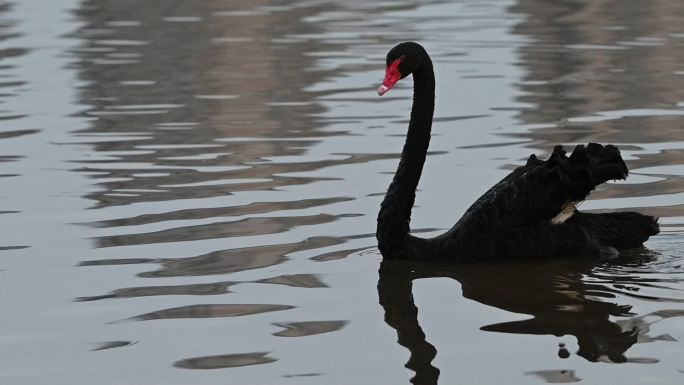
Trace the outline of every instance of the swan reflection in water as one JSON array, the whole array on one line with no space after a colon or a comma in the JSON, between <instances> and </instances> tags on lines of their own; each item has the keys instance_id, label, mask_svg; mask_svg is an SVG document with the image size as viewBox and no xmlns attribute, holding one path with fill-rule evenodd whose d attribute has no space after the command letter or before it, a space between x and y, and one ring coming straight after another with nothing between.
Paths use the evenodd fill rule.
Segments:
<instances>
[{"instance_id":1,"label":"swan reflection in water","mask_svg":"<svg viewBox=\"0 0 684 385\"><path fill-rule=\"evenodd\" d=\"M410 351L410 358L405 366L416 373L411 382L415 384L436 384L440 370L431 364L438 350L428 341L418 321L418 310L413 300L412 289L413 281L417 279L443 277L455 279L462 285L463 297L510 312L531 315L529 319L487 325L479 328L484 331L521 334L562 336L569 335L576 337L579 347L576 354L591 362L657 362L657 359L627 358L624 353L635 343L656 340L674 340L668 335L648 337L649 325L665 318L684 316L684 310L665 310L641 316L630 312L631 306L607 302L618 293L625 294L624 290L638 293L641 283L644 287L653 285L653 278L639 278L637 274L626 275L623 270L640 269L656 257L653 253L644 249L608 262L596 262L561 259L546 261L518 261L490 263L464 264L383 260L380 265L378 286L379 300L384 310L386 323L397 331L399 343ZM570 353L563 348L554 353L565 359ZM610 316L628 317L623 320L611 321ZM610 275L614 269L623 273Z\"/></svg>"}]
</instances>

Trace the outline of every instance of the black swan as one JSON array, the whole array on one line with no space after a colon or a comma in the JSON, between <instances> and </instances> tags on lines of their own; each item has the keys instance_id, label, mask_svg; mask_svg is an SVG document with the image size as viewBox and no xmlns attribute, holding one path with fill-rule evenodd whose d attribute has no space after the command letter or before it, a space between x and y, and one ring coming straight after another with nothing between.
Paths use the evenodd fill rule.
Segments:
<instances>
[{"instance_id":1,"label":"black swan","mask_svg":"<svg viewBox=\"0 0 684 385\"><path fill-rule=\"evenodd\" d=\"M524 166L518 167L474 202L459 221L445 233L430 239L419 238L410 234L410 216L429 145L435 98L435 80L431 59L423 47L414 42L404 42L390 50L386 59L386 75L378 91L379 96L385 94L401 79L413 73L414 87L413 103L407 135L398 168L380 207L376 234L380 251L385 259L429 259L478 260L500 258L540 258L564 256L616 256L618 251L641 246L650 236L659 233L657 218L633 212L620 212L601 214L583 213L575 208L596 186L609 180L625 179L629 172L616 146L591 143L586 146L578 145L568 157L561 146L557 146L546 161L531 155Z\"/></svg>"}]
</instances>

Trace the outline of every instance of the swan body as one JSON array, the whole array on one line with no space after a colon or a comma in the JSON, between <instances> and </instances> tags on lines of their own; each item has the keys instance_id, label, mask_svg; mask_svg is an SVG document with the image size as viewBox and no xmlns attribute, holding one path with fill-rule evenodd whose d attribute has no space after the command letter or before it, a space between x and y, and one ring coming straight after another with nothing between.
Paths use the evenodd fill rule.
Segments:
<instances>
[{"instance_id":1,"label":"swan body","mask_svg":"<svg viewBox=\"0 0 684 385\"><path fill-rule=\"evenodd\" d=\"M576 207L596 186L609 180L626 179L628 170L616 146L592 143L577 146L568 157L562 146L556 146L548 159L542 160L531 154L525 165L518 167L478 198L450 230L434 238L428 239L416 237L410 234L410 217L429 144L434 107L435 80L431 59L421 45L407 41L396 46L388 53L386 75L378 91L379 96L385 94L400 80L412 73L414 81L414 96L407 136L397 171L381 205L378 217L376 236L381 253L385 259L430 259L475 260L520 258L543 258L567 256L615 256L618 251L638 247L651 236L659 232L657 218L633 212L620 212L601 214L579 212Z\"/></svg>"}]
</instances>

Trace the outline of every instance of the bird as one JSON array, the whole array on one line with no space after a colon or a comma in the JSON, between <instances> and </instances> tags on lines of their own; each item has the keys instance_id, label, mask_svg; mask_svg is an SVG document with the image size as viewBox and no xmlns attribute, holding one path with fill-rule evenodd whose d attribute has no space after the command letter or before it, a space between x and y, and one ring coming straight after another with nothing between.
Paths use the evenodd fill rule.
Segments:
<instances>
[{"instance_id":1,"label":"bird","mask_svg":"<svg viewBox=\"0 0 684 385\"><path fill-rule=\"evenodd\" d=\"M578 211L577 207L596 186L608 181L626 179L628 170L616 146L593 143L577 145L569 156L561 145L557 145L546 161L531 155L524 165L518 167L478 198L449 230L433 238L422 238L410 234L411 213L430 141L435 99L435 79L432 61L426 50L417 42L404 42L395 46L387 53L385 77L377 91L380 96L384 95L400 80L413 75L413 101L407 133L397 170L381 204L377 219L376 236L380 253L384 259L399 260L440 260L467 261L569 257L616 258L621 251L639 247L651 236L659 232L658 218L634 212L587 213Z\"/></svg>"}]
</instances>

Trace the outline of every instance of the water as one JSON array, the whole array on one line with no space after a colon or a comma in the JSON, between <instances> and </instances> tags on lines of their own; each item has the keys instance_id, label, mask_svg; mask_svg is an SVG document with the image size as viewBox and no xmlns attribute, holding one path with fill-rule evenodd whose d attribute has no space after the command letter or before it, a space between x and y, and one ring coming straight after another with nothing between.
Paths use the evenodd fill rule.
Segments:
<instances>
[{"instance_id":1,"label":"water","mask_svg":"<svg viewBox=\"0 0 684 385\"><path fill-rule=\"evenodd\" d=\"M316 384L431 383L523 384L570 381L610 384L681 383L684 370L682 270L684 217L684 117L684 7L678 2L542 2L537 0L385 3L310 1L139 2L126 0L38 2L8 0L0 5L0 184L0 299L4 309L0 330L0 381L4 384ZM582 209L635 209L661 217L662 234L648 241L647 248L602 265L573 261L455 266L381 263L374 237L376 211L397 164L410 105L410 82L405 81L381 99L375 95L387 49L402 40L421 41L432 54L437 74L437 106L433 140L413 215L412 228L429 236L449 227L478 195L531 153L545 154L557 143L571 144L593 141L619 144L632 172L630 180L599 188Z\"/></svg>"}]
</instances>

